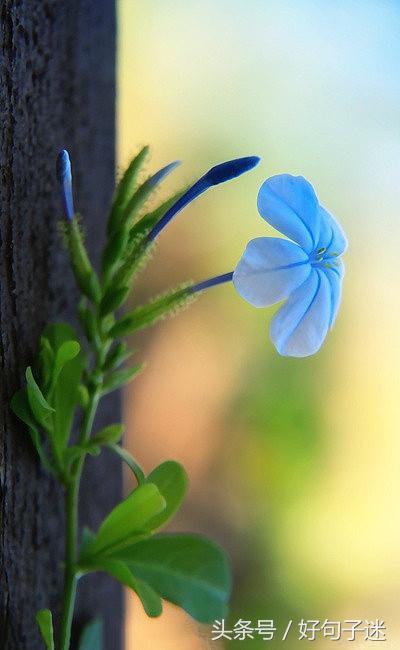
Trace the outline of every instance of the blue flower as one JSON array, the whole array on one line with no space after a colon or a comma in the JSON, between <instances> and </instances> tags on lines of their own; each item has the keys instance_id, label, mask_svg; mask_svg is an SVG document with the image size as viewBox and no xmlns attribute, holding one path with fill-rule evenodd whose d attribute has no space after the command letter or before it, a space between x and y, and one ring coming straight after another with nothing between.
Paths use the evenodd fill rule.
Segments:
<instances>
[{"instance_id":1,"label":"blue flower","mask_svg":"<svg viewBox=\"0 0 400 650\"><path fill-rule=\"evenodd\" d=\"M271 339L281 355L303 357L313 354L319 350L329 330L333 325L339 308L344 267L341 257L347 246L347 240L341 228L331 214L321 206L311 184L304 177L282 174L267 179L260 188L258 199L258 209L261 216L271 225L288 238L262 237L250 240L233 274L233 283L239 294L253 306L262 307L285 301L272 319L270 329Z\"/></svg>"}]
</instances>

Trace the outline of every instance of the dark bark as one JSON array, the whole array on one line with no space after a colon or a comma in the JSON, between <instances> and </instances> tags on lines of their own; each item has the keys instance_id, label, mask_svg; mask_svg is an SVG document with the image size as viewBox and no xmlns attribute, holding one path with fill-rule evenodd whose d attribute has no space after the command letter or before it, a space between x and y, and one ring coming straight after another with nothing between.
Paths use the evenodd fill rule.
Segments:
<instances>
[{"instance_id":1,"label":"dark bark","mask_svg":"<svg viewBox=\"0 0 400 650\"><path fill-rule=\"evenodd\" d=\"M61 490L40 467L25 430L11 414L8 405L11 396L22 380L24 369L32 360L42 328L47 321L59 319L73 320L77 294L58 230L61 206L54 173L56 155L60 148L67 147L72 154L77 206L84 216L88 246L94 257L98 257L105 217L113 186L114 169L115 37L115 9L113 0L1 0L0 159L0 296L1 300L0 453L0 550L0 647L4 650L42 650L34 619L35 613L42 606L58 611L61 599L64 513ZM79 587L78 621L82 622L94 616L104 616L106 623L106 650L115 650L120 647L122 597L119 588L109 579L97 576L83 579ZM82 520L93 528L121 495L120 464L105 454L88 465L81 495ZM119 420L119 399L110 398L100 416L101 423Z\"/></svg>"}]
</instances>

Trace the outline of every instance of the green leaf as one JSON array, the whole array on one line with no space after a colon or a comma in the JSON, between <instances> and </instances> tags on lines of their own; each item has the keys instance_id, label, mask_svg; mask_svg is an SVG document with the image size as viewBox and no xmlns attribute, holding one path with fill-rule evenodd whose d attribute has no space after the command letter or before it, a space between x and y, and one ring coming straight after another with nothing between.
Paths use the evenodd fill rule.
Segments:
<instances>
[{"instance_id":1,"label":"green leaf","mask_svg":"<svg viewBox=\"0 0 400 650\"><path fill-rule=\"evenodd\" d=\"M150 585L132 575L133 582L132 587L140 599L146 613L150 617L157 617L161 615L163 608L162 601L159 595L154 591Z\"/></svg>"},{"instance_id":2,"label":"green leaf","mask_svg":"<svg viewBox=\"0 0 400 650\"><path fill-rule=\"evenodd\" d=\"M82 353L78 351L76 355L64 364L59 372L56 384L52 393L52 403L55 409L53 420L54 426L54 443L61 454L67 444L74 414L75 409L79 402L80 397L79 390L84 364L84 359ZM60 360L77 351L77 338L76 334L72 327L64 323L49 324L45 329L44 333L56 355L60 354ZM70 343L76 343L76 345L71 347ZM63 345L68 342L68 346Z\"/></svg>"},{"instance_id":3,"label":"green leaf","mask_svg":"<svg viewBox=\"0 0 400 650\"><path fill-rule=\"evenodd\" d=\"M80 344L75 340L68 340L63 342L56 352L54 361L53 376L52 381L54 386L55 385L62 370L67 363L73 359L79 354L80 350Z\"/></svg>"},{"instance_id":4,"label":"green leaf","mask_svg":"<svg viewBox=\"0 0 400 650\"><path fill-rule=\"evenodd\" d=\"M87 545L95 539L95 532L94 534L87 526L83 527L81 540L80 551L82 557L85 553L85 549Z\"/></svg>"},{"instance_id":5,"label":"green leaf","mask_svg":"<svg viewBox=\"0 0 400 650\"><path fill-rule=\"evenodd\" d=\"M26 370L27 392L30 407L34 416L37 421L44 426L48 426L50 415L54 410L44 397L41 390L35 380L30 365Z\"/></svg>"},{"instance_id":6,"label":"green leaf","mask_svg":"<svg viewBox=\"0 0 400 650\"><path fill-rule=\"evenodd\" d=\"M36 617L36 621L38 625L41 635L47 650L54 650L54 634L53 629L52 614L49 609L42 609L37 612Z\"/></svg>"},{"instance_id":7,"label":"green leaf","mask_svg":"<svg viewBox=\"0 0 400 650\"><path fill-rule=\"evenodd\" d=\"M42 336L40 343L40 350L39 354L40 368L42 380L46 391L50 384L51 384L53 371L54 361L54 353L52 349L49 341L46 337Z\"/></svg>"},{"instance_id":8,"label":"green leaf","mask_svg":"<svg viewBox=\"0 0 400 650\"><path fill-rule=\"evenodd\" d=\"M116 443L121 439L123 432L124 428L122 424L114 424L106 427L92 437L91 441L93 444L104 445L108 445Z\"/></svg>"},{"instance_id":9,"label":"green leaf","mask_svg":"<svg viewBox=\"0 0 400 650\"><path fill-rule=\"evenodd\" d=\"M119 558L127 563L134 576L145 581L163 598L181 607L196 620L202 623L209 623L216 619L225 618L231 587L231 578L227 560L222 550L215 544L207 539L190 534L173 534L169 535L160 535L140 541L116 554Z\"/></svg>"},{"instance_id":10,"label":"green leaf","mask_svg":"<svg viewBox=\"0 0 400 650\"><path fill-rule=\"evenodd\" d=\"M147 480L156 485L166 502L166 507L164 511L152 519L150 523L151 527L155 530L166 523L175 513L181 504L186 494L188 486L188 478L185 470L181 464L171 460L163 463L157 467L148 475Z\"/></svg>"},{"instance_id":11,"label":"green leaf","mask_svg":"<svg viewBox=\"0 0 400 650\"><path fill-rule=\"evenodd\" d=\"M103 394L111 392L118 389L125 384L132 380L140 371L143 367L143 364L138 364L130 368L121 370L114 372L105 379L102 390Z\"/></svg>"},{"instance_id":12,"label":"green leaf","mask_svg":"<svg viewBox=\"0 0 400 650\"><path fill-rule=\"evenodd\" d=\"M104 284L108 284L108 281L115 267L120 261L125 251L128 242L129 232L127 227L123 227L117 230L109 239L104 250L102 258L103 280Z\"/></svg>"},{"instance_id":13,"label":"green leaf","mask_svg":"<svg viewBox=\"0 0 400 650\"><path fill-rule=\"evenodd\" d=\"M139 485L143 484L146 480L144 472L140 466L130 453L118 444L110 444L109 447L115 453L120 456L125 463L129 466L133 473ZM165 495L163 494L163 495L165 499Z\"/></svg>"},{"instance_id":14,"label":"green leaf","mask_svg":"<svg viewBox=\"0 0 400 650\"><path fill-rule=\"evenodd\" d=\"M111 338L116 338L130 334L134 332L145 328L164 318L168 315L172 315L194 300L195 296L191 291L191 285L187 285L168 292L151 301L146 305L137 308L115 323L109 332Z\"/></svg>"},{"instance_id":15,"label":"green leaf","mask_svg":"<svg viewBox=\"0 0 400 650\"><path fill-rule=\"evenodd\" d=\"M78 650L103 650L103 624L101 619L94 619L87 624L84 628L80 637Z\"/></svg>"},{"instance_id":16,"label":"green leaf","mask_svg":"<svg viewBox=\"0 0 400 650\"><path fill-rule=\"evenodd\" d=\"M158 617L162 612L162 602L160 597L148 584L134 576L128 567L124 562L107 558L98 558L94 566L90 567L91 571L96 570L103 571L111 575L122 584L128 587L137 593L142 603L146 613L151 617Z\"/></svg>"},{"instance_id":17,"label":"green leaf","mask_svg":"<svg viewBox=\"0 0 400 650\"><path fill-rule=\"evenodd\" d=\"M101 452L101 447L89 440L86 444L79 444L70 446L65 449L62 457L65 465L69 466L77 459L86 454L89 454L93 456L98 456Z\"/></svg>"},{"instance_id":18,"label":"green leaf","mask_svg":"<svg viewBox=\"0 0 400 650\"><path fill-rule=\"evenodd\" d=\"M111 212L108 223L108 232L109 234L115 231L120 224L121 219L128 202L134 191L138 175L144 161L149 151L149 147L145 146L131 162L117 186L114 198Z\"/></svg>"},{"instance_id":19,"label":"green leaf","mask_svg":"<svg viewBox=\"0 0 400 650\"><path fill-rule=\"evenodd\" d=\"M28 426L32 442L40 458L42 465L49 471L53 470L52 466L44 450L41 442L40 435L37 424L31 411L27 395L27 389L21 389L15 393L11 401L11 408L17 417Z\"/></svg>"},{"instance_id":20,"label":"green leaf","mask_svg":"<svg viewBox=\"0 0 400 650\"><path fill-rule=\"evenodd\" d=\"M123 304L128 295L129 291L129 287L123 287L119 288L111 287L110 288L103 297L101 301L99 310L101 318L114 311Z\"/></svg>"},{"instance_id":21,"label":"green leaf","mask_svg":"<svg viewBox=\"0 0 400 650\"><path fill-rule=\"evenodd\" d=\"M148 242L145 238L141 237L131 244L122 264L116 271L112 281L113 281L114 286L121 287L130 285L132 280L145 266L151 258L154 251L155 246L154 242Z\"/></svg>"},{"instance_id":22,"label":"green leaf","mask_svg":"<svg viewBox=\"0 0 400 650\"><path fill-rule=\"evenodd\" d=\"M94 556L112 553L116 548L120 548L150 534L148 522L156 515L166 508L166 503L156 486L149 482L138 487L123 501L116 506L106 518L101 525L93 541L86 545L84 557L82 561L84 564Z\"/></svg>"}]
</instances>

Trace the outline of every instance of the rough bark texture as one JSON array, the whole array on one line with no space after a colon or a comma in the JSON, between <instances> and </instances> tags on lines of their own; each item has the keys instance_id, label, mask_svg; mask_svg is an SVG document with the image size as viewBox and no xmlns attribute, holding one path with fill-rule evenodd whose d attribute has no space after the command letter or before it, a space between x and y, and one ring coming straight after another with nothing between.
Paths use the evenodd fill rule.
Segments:
<instances>
[{"instance_id":1,"label":"rough bark texture","mask_svg":"<svg viewBox=\"0 0 400 650\"><path fill-rule=\"evenodd\" d=\"M59 565L63 551L62 544L64 523L62 494L52 479L41 470L24 429L9 412L9 399L22 380L24 369L32 360L42 328L49 319L73 320L76 298L76 291L58 231L61 205L54 176L55 157L60 147L67 147L72 155L78 208L84 216L89 250L98 258L105 215L112 190L114 173L115 23L114 0L1 0L0 85L0 297L1 301L0 454L0 550L0 647L4 650L42 650L34 619L35 612L43 606L58 611L63 578ZM105 649L112 650L119 648L122 597L118 587L106 577L83 578L79 587L78 619L81 623L94 616L104 616L106 623ZM88 466L81 496L82 519L93 528L120 496L121 480L119 463L105 455ZM111 398L100 415L103 424L119 418L119 398Z\"/></svg>"}]
</instances>

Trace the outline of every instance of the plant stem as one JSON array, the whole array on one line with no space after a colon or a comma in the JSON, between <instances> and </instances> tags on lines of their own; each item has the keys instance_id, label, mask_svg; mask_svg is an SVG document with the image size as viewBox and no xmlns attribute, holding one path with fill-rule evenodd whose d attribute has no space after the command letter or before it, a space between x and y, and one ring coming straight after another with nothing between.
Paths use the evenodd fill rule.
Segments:
<instances>
[{"instance_id":1,"label":"plant stem","mask_svg":"<svg viewBox=\"0 0 400 650\"><path fill-rule=\"evenodd\" d=\"M70 644L72 622L75 605L78 576L76 568L77 563L78 513L79 490L84 461L84 455L76 462L70 481L65 488L65 503L66 531L65 554L64 587L64 593L60 637L60 650L69 650ZM80 441L84 442L89 439L102 388L98 387L91 393L88 405L85 412L81 430Z\"/></svg>"},{"instance_id":2,"label":"plant stem","mask_svg":"<svg viewBox=\"0 0 400 650\"><path fill-rule=\"evenodd\" d=\"M77 555L77 537L78 515L78 499L80 476L75 476L71 482L66 488L65 497L66 526L65 557L64 586L64 593L62 617L61 622L60 645L60 650L69 650L70 644L71 628L76 596L77 578L75 567Z\"/></svg>"}]
</instances>

